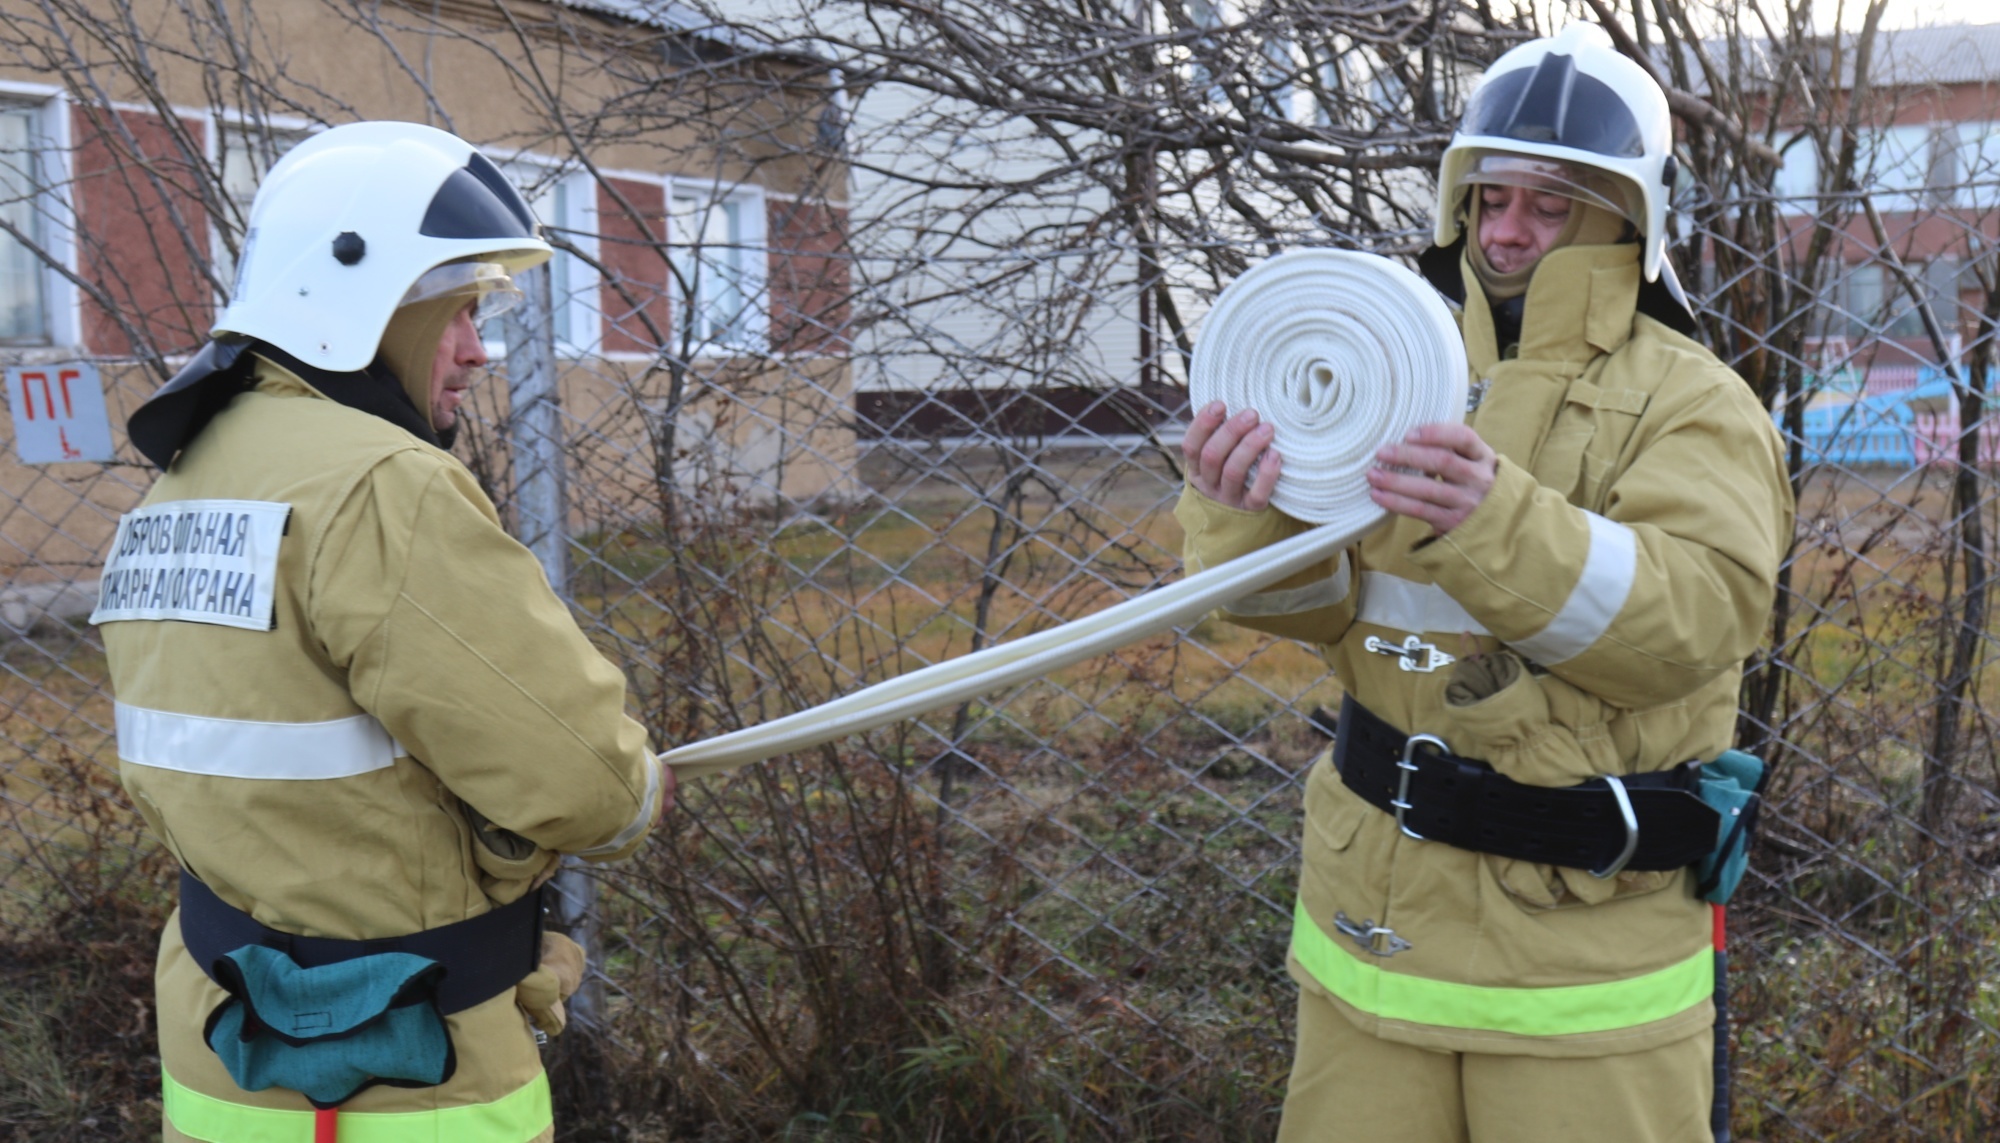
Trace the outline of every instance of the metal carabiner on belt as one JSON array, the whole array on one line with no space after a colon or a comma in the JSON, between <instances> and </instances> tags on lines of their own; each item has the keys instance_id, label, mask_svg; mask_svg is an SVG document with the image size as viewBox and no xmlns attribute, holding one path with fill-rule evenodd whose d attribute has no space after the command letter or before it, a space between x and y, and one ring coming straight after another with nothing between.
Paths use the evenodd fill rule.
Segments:
<instances>
[{"instance_id":1,"label":"metal carabiner on belt","mask_svg":"<svg viewBox=\"0 0 2000 1143\"><path fill-rule=\"evenodd\" d=\"M1395 933L1393 929L1378 925L1370 918L1356 923L1343 912L1335 912L1334 927L1355 942L1361 950L1372 955L1386 958L1413 947L1411 942Z\"/></svg>"}]
</instances>

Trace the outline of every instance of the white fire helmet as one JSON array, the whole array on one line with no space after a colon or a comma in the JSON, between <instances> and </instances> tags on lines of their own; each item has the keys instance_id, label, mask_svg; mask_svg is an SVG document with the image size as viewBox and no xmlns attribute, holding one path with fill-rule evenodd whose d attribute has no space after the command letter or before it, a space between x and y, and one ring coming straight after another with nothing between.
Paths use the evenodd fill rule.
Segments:
<instances>
[{"instance_id":1,"label":"white fire helmet","mask_svg":"<svg viewBox=\"0 0 2000 1143\"><path fill-rule=\"evenodd\" d=\"M1457 241L1464 227L1467 188L1483 182L1546 188L1611 209L1633 223L1643 238L1642 267L1647 281L1658 280L1664 259L1667 206L1677 167L1672 155L1672 122L1664 92L1640 65L1618 53L1602 27L1583 22L1568 24L1559 34L1517 46L1500 57L1488 70L1470 100L1441 164L1434 240L1441 246Z\"/></svg>"},{"instance_id":2,"label":"white fire helmet","mask_svg":"<svg viewBox=\"0 0 2000 1143\"><path fill-rule=\"evenodd\" d=\"M470 144L448 132L414 123L375 121L342 125L313 136L286 153L263 180L252 206L232 300L210 335L255 338L283 350L306 364L335 372L361 371L371 363L394 310L407 302L457 291L493 296L481 316L489 316L504 298L517 297L506 274L539 264L552 255L527 204L496 167ZM451 263L488 266L487 271L447 267Z\"/></svg>"}]
</instances>

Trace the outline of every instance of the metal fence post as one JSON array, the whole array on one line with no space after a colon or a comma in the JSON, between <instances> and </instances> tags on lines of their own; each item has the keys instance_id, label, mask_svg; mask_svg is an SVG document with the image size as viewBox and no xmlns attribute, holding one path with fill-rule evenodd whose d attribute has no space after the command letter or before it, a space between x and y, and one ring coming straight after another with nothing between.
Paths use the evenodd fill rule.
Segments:
<instances>
[{"instance_id":1,"label":"metal fence post","mask_svg":"<svg viewBox=\"0 0 2000 1143\"><path fill-rule=\"evenodd\" d=\"M553 301L549 269L546 265L517 273L515 279L525 299L503 319L510 407L508 433L518 537L536 556L556 594L568 601L568 550L564 438L554 340ZM596 956L596 884L576 858L568 858L554 879L553 921L583 946L587 956ZM569 1016L585 1026L596 1026L601 1008L601 986L588 974L582 988L568 1003Z\"/></svg>"}]
</instances>

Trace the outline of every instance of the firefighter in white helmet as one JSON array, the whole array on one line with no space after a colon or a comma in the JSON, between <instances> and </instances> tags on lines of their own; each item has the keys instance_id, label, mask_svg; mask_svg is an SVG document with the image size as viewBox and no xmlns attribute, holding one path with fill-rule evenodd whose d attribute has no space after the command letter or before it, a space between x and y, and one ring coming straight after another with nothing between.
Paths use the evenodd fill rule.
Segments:
<instances>
[{"instance_id":1,"label":"firefighter in white helmet","mask_svg":"<svg viewBox=\"0 0 2000 1143\"><path fill-rule=\"evenodd\" d=\"M1319 645L1346 689L1334 748L1312 769L1290 969L1301 990L1296 1056L1279 1136L1282 1143L1584 1143L1707 1143L1711 1139L1714 916L1688 866L1715 850L1718 815L1696 795L1689 765L1731 747L1742 666L1763 631L1794 511L1778 434L1746 384L1691 337L1696 326L1664 259L1666 203L1674 177L1669 114L1660 87L1590 24L1512 49L1487 71L1442 162L1434 247L1420 265L1460 311L1475 404L1467 424L1430 424L1382 447L1367 480L1391 521L1335 561L1240 602L1225 619ZM1186 439L1189 484L1179 508L1190 569L1217 564L1302 530L1266 502L1282 465L1255 410L1198 409Z\"/></svg>"},{"instance_id":2,"label":"firefighter in white helmet","mask_svg":"<svg viewBox=\"0 0 2000 1143\"><path fill-rule=\"evenodd\" d=\"M96 612L110 661L121 772L134 802L183 868L181 906L163 932L156 979L167 1140L239 1141L341 1139L525 1143L554 1137L537 1035L557 1031L583 966L577 946L541 928L540 888L564 853L605 861L631 853L671 801L673 782L625 710L624 677L585 640L530 553L507 535L471 473L447 451L464 389L485 359L477 323L519 298L509 274L550 257L529 209L491 163L455 135L411 123L369 122L334 128L303 142L274 166L254 201L235 296L205 349L130 419L133 442L165 471L141 506L120 521Z\"/></svg>"}]
</instances>

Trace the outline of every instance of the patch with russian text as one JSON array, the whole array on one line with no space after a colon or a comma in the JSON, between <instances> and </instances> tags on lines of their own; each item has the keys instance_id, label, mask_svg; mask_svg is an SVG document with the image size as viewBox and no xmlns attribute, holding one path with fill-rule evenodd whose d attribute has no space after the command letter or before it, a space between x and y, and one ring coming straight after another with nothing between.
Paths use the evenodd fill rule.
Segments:
<instances>
[{"instance_id":1,"label":"patch with russian text","mask_svg":"<svg viewBox=\"0 0 2000 1143\"><path fill-rule=\"evenodd\" d=\"M132 620L183 620L266 632L274 628L275 577L279 548L292 506L283 503L235 500L184 500L153 505L123 515L107 559L92 623Z\"/></svg>"}]
</instances>

